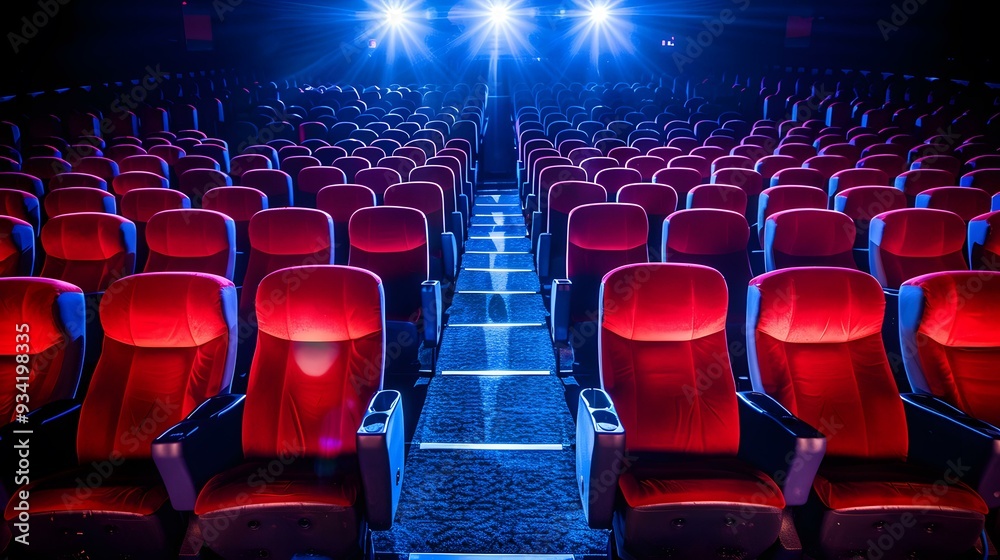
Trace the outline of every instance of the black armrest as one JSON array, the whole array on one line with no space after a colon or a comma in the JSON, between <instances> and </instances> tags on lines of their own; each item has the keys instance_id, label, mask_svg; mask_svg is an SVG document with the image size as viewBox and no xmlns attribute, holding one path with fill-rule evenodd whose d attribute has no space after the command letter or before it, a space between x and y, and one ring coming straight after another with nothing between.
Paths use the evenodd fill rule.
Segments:
<instances>
[{"instance_id":1,"label":"black armrest","mask_svg":"<svg viewBox=\"0 0 1000 560\"><path fill-rule=\"evenodd\" d=\"M631 462L625 454L625 432L609 395L601 389L585 389L580 393L577 420L576 449L576 476L583 508L589 526L598 529L611 527L618 486L618 479Z\"/></svg>"},{"instance_id":2,"label":"black armrest","mask_svg":"<svg viewBox=\"0 0 1000 560\"><path fill-rule=\"evenodd\" d=\"M770 396L755 392L738 393L741 438L739 452L740 458L752 464L770 476L781 489L788 505L802 505L807 501L815 476L825 454L826 440L822 433L794 416Z\"/></svg>"},{"instance_id":3,"label":"black armrest","mask_svg":"<svg viewBox=\"0 0 1000 560\"><path fill-rule=\"evenodd\" d=\"M537 241L533 241L534 244L531 249L535 252L537 272L543 284L550 280L550 267L552 235L549 233L539 233Z\"/></svg>"},{"instance_id":4,"label":"black armrest","mask_svg":"<svg viewBox=\"0 0 1000 560\"><path fill-rule=\"evenodd\" d=\"M403 479L405 447L404 412L400 393L392 390L383 390L374 395L357 433L357 448L366 508L366 516L370 528L374 530L386 530L391 528L399 501Z\"/></svg>"},{"instance_id":5,"label":"black armrest","mask_svg":"<svg viewBox=\"0 0 1000 560\"><path fill-rule=\"evenodd\" d=\"M909 436L909 459L949 474L976 489L991 509L1000 507L1000 428L974 418L931 395L921 394L903 394L903 400Z\"/></svg>"},{"instance_id":6,"label":"black armrest","mask_svg":"<svg viewBox=\"0 0 1000 560\"><path fill-rule=\"evenodd\" d=\"M441 234L443 258L444 277L449 280L455 280L458 272L458 265L459 253L457 239L455 234L451 232L445 232Z\"/></svg>"},{"instance_id":7,"label":"black armrest","mask_svg":"<svg viewBox=\"0 0 1000 560\"><path fill-rule=\"evenodd\" d=\"M552 281L551 290L550 307L551 335L553 342L556 347L567 347L569 338L569 311L572 282L567 279L557 279Z\"/></svg>"},{"instance_id":8,"label":"black armrest","mask_svg":"<svg viewBox=\"0 0 1000 560\"><path fill-rule=\"evenodd\" d=\"M421 283L421 296L424 344L428 347L436 348L440 343L442 327L442 318L443 308L441 286L440 282L433 280L428 280Z\"/></svg>"},{"instance_id":9,"label":"black armrest","mask_svg":"<svg viewBox=\"0 0 1000 560\"><path fill-rule=\"evenodd\" d=\"M243 459L242 448L242 424L245 396L241 394L226 394L211 398L194 410L188 417L159 436L152 444L152 456L168 492L172 506L179 511L192 511L198 494L204 484L213 476L238 464Z\"/></svg>"},{"instance_id":10,"label":"black armrest","mask_svg":"<svg viewBox=\"0 0 1000 560\"><path fill-rule=\"evenodd\" d=\"M10 497L18 487L77 463L76 446L76 438L80 415L81 403L69 399L50 402L31 411L26 415L29 420L25 423L9 423L0 428L0 459L5 467L0 478L0 494ZM23 472L17 467L21 452L24 448L26 444L30 451L30 472ZM28 431L31 433L17 433Z\"/></svg>"}]
</instances>

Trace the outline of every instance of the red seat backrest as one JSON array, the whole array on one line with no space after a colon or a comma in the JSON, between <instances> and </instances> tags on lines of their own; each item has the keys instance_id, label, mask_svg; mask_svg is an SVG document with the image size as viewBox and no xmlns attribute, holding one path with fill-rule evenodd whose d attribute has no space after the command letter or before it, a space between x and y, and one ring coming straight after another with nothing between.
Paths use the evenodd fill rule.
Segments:
<instances>
[{"instance_id":1,"label":"red seat backrest","mask_svg":"<svg viewBox=\"0 0 1000 560\"><path fill-rule=\"evenodd\" d=\"M103 213L74 213L51 218L42 229L40 239L47 256L39 276L62 280L77 285L87 293L104 291L113 282L134 272L136 253L136 229L132 222L119 216Z\"/></svg>"},{"instance_id":2,"label":"red seat backrest","mask_svg":"<svg viewBox=\"0 0 1000 560\"><path fill-rule=\"evenodd\" d=\"M146 237L149 253L144 272L199 272L221 276L232 280L234 275L236 237L234 220L223 213L204 209L180 209L159 212L150 218L146 226Z\"/></svg>"},{"instance_id":3,"label":"red seat backrest","mask_svg":"<svg viewBox=\"0 0 1000 560\"><path fill-rule=\"evenodd\" d=\"M869 257L871 264L871 272L885 288L897 289L906 280L927 273L951 270L961 270L969 268L962 251L966 238L966 226L961 217L948 211L923 208L906 208L882 213L871 219L869 231Z\"/></svg>"}]
</instances>

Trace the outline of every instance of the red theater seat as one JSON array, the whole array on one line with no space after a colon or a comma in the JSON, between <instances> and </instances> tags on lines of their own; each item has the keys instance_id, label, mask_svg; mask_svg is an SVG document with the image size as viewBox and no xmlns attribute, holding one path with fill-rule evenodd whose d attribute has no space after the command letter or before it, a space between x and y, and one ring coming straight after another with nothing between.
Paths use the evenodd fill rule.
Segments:
<instances>
[{"instance_id":1,"label":"red theater seat","mask_svg":"<svg viewBox=\"0 0 1000 560\"><path fill-rule=\"evenodd\" d=\"M728 210L703 208L676 211L662 223L662 262L698 264L711 267L722 273L728 287L729 299L729 318L726 322L733 326L745 326L745 297L747 284L752 276L747 250L750 228L742 214Z\"/></svg>"},{"instance_id":2,"label":"red theater seat","mask_svg":"<svg viewBox=\"0 0 1000 560\"><path fill-rule=\"evenodd\" d=\"M659 262L661 258L662 233L664 220L677 209L678 202L676 194L670 186L651 183L633 183L623 186L618 192L616 202L623 203L635 204L643 208L647 216L648 230L647 246L650 262Z\"/></svg>"},{"instance_id":3,"label":"red theater seat","mask_svg":"<svg viewBox=\"0 0 1000 560\"><path fill-rule=\"evenodd\" d=\"M884 186L892 184L892 179L884 171L877 169L856 169L848 169L834 173L829 180L827 192L830 197L834 197L847 189L862 186Z\"/></svg>"},{"instance_id":4,"label":"red theater seat","mask_svg":"<svg viewBox=\"0 0 1000 560\"><path fill-rule=\"evenodd\" d=\"M818 155L805 160L802 166L803 168L819 170L825 179L827 184L830 178L837 172L853 168L855 164L846 157L834 155Z\"/></svg>"},{"instance_id":5,"label":"red theater seat","mask_svg":"<svg viewBox=\"0 0 1000 560\"><path fill-rule=\"evenodd\" d=\"M403 181L408 181L410 173L416 168L416 164L411 159L400 156L387 156L378 161L376 167L381 167L395 170L400 176Z\"/></svg>"},{"instance_id":6,"label":"red theater seat","mask_svg":"<svg viewBox=\"0 0 1000 560\"><path fill-rule=\"evenodd\" d=\"M50 437L75 431L77 464L65 465L68 470L33 481L27 490L31 492L32 534L30 553L52 558L83 554L96 557L130 556L152 559L176 558L184 531L183 519L169 503L167 492L151 460L152 439L191 413L203 401L227 390L231 380L236 338L236 291L231 282L215 276L181 273L159 273L134 276L117 281L101 301L100 320L104 330L103 349L82 407L51 427ZM78 491L80 479L100 477L103 482L85 494ZM7 520L17 517L13 501L6 510ZM96 470L109 461L115 463L105 471Z\"/></svg>"},{"instance_id":7,"label":"red theater seat","mask_svg":"<svg viewBox=\"0 0 1000 560\"><path fill-rule=\"evenodd\" d=\"M38 199L35 195L19 190L0 188L0 215L16 218L26 222L33 227L35 237L39 236L41 223L41 209Z\"/></svg>"},{"instance_id":8,"label":"red theater seat","mask_svg":"<svg viewBox=\"0 0 1000 560\"><path fill-rule=\"evenodd\" d=\"M194 169L181 173L178 181L177 190L185 194L191 200L192 206L196 208L201 207L201 200L204 194L214 188L225 186L232 186L232 181L230 177L224 173L220 171L208 169Z\"/></svg>"},{"instance_id":9,"label":"red theater seat","mask_svg":"<svg viewBox=\"0 0 1000 560\"><path fill-rule=\"evenodd\" d=\"M839 267L857 269L853 254L856 233L854 221L844 213L822 209L794 209L777 212L766 219L764 230L764 248L765 268L768 272L783 268L813 266Z\"/></svg>"},{"instance_id":10,"label":"red theater seat","mask_svg":"<svg viewBox=\"0 0 1000 560\"><path fill-rule=\"evenodd\" d=\"M607 202L607 193L604 188L593 182L564 182L558 189L549 189L547 206L548 210L546 222L547 231L540 234L535 246L537 258L539 278L546 284L552 279L565 277L566 249L569 213L580 205Z\"/></svg>"},{"instance_id":11,"label":"red theater seat","mask_svg":"<svg viewBox=\"0 0 1000 560\"><path fill-rule=\"evenodd\" d=\"M618 166L617 161L612 158L604 157L592 157L582 161L578 165L587 173L588 181L594 182L597 174L604 169L614 168Z\"/></svg>"},{"instance_id":12,"label":"red theater seat","mask_svg":"<svg viewBox=\"0 0 1000 560\"><path fill-rule=\"evenodd\" d=\"M892 187L882 186L860 186L841 191L836 196L834 200L834 210L844 213L854 221L856 232L854 247L858 249L868 250L868 238L869 224L872 218L886 211L902 209L907 207L905 195L900 191Z\"/></svg>"},{"instance_id":13,"label":"red theater seat","mask_svg":"<svg viewBox=\"0 0 1000 560\"><path fill-rule=\"evenodd\" d=\"M648 222L644 210L639 205L618 203L600 203L578 206L569 213L567 236L566 261L566 279L555 279L552 286L552 337L557 346L568 343L570 328L582 322L596 322L598 318L599 292L603 276L615 268L629 264L648 262Z\"/></svg>"},{"instance_id":14,"label":"red theater seat","mask_svg":"<svg viewBox=\"0 0 1000 560\"><path fill-rule=\"evenodd\" d=\"M335 266L312 266L282 269L262 279L256 305L259 319L258 353L254 356L247 395L220 396L158 439L153 453L158 467L168 480L171 503L193 510L201 535L217 535L197 542L210 554L233 558L249 556L283 558L319 554L332 558L363 557L368 529L389 529L396 510L403 473L403 414L400 393L381 390L386 343L381 282L376 275L358 269ZM279 472L270 474L266 492L257 491L256 473L274 463L283 464ZM207 482L189 475L193 472L214 474ZM229 530L211 533L221 523L227 523Z\"/></svg>"},{"instance_id":15,"label":"red theater seat","mask_svg":"<svg viewBox=\"0 0 1000 560\"><path fill-rule=\"evenodd\" d=\"M108 182L99 177L84 173L74 172L57 175L50 180L48 185L50 192L59 189L71 187L81 187L94 188L106 191L108 190Z\"/></svg>"},{"instance_id":16,"label":"red theater seat","mask_svg":"<svg viewBox=\"0 0 1000 560\"><path fill-rule=\"evenodd\" d=\"M239 302L239 311L241 342L237 359L236 373L239 377L237 387L245 388L247 374L254 349L257 319L254 313L258 287L262 279L269 274L282 268L323 264L332 264L332 250L334 239L332 218L320 210L300 208L271 208L256 213L250 220L248 230L251 247Z\"/></svg>"},{"instance_id":17,"label":"red theater seat","mask_svg":"<svg viewBox=\"0 0 1000 560\"><path fill-rule=\"evenodd\" d=\"M989 212L991 207L991 200L990 195L981 189L968 187L936 187L924 191L917 195L913 206L919 208L930 208L950 211L958 215L967 223L977 216Z\"/></svg>"},{"instance_id":18,"label":"red theater seat","mask_svg":"<svg viewBox=\"0 0 1000 560\"><path fill-rule=\"evenodd\" d=\"M760 244L763 248L764 238L764 226L767 219L770 215L785 210L805 208L823 209L827 208L828 202L826 193L822 190L814 187L793 185L784 185L763 190L758 200L757 217L756 221Z\"/></svg>"},{"instance_id":19,"label":"red theater seat","mask_svg":"<svg viewBox=\"0 0 1000 560\"><path fill-rule=\"evenodd\" d=\"M197 272L218 275L232 281L234 277L236 233L233 219L220 212L201 209L164 210L152 216L146 226L146 239L149 251L143 272Z\"/></svg>"},{"instance_id":20,"label":"red theater seat","mask_svg":"<svg viewBox=\"0 0 1000 560\"><path fill-rule=\"evenodd\" d=\"M389 186L402 182L400 175L395 170L386 168L374 168L363 169L357 172L354 183L369 187L376 195L377 200L381 203L385 192ZM453 180L449 177L447 182L442 181L444 184L442 188L448 187L454 197L454 191L449 187L453 184ZM410 180L426 180L419 177L414 177L412 171ZM439 180L440 176L432 172L428 175L432 175Z\"/></svg>"},{"instance_id":21,"label":"red theater seat","mask_svg":"<svg viewBox=\"0 0 1000 560\"><path fill-rule=\"evenodd\" d=\"M198 169L205 170L210 170L221 171L221 165L211 157L198 155L186 155L181 158L173 165L174 172L177 177L188 171Z\"/></svg>"},{"instance_id":22,"label":"red theater seat","mask_svg":"<svg viewBox=\"0 0 1000 560\"><path fill-rule=\"evenodd\" d=\"M205 193L202 203L203 208L224 214L233 220L235 225L235 232L236 251L240 253L247 253L250 249L249 234L248 230L250 220L256 213L269 207L267 196L260 191L249 187L218 187Z\"/></svg>"},{"instance_id":23,"label":"red theater seat","mask_svg":"<svg viewBox=\"0 0 1000 560\"><path fill-rule=\"evenodd\" d=\"M656 172L653 177L653 183L664 184L671 186L677 194L679 200L686 200L688 192L696 186L702 183L705 177L697 170L683 167L674 167L666 169L662 169Z\"/></svg>"},{"instance_id":24,"label":"red theater seat","mask_svg":"<svg viewBox=\"0 0 1000 560\"><path fill-rule=\"evenodd\" d=\"M165 189L169 188L169 183L168 179L153 173L137 171L123 173L115 177L112 182L112 189L119 198L132 190L158 188Z\"/></svg>"},{"instance_id":25,"label":"red theater seat","mask_svg":"<svg viewBox=\"0 0 1000 560\"><path fill-rule=\"evenodd\" d=\"M911 204L917 195L929 189L938 187L949 186L955 186L955 179L949 172L935 169L917 169L919 170L906 171L898 175L893 183L896 188L904 192Z\"/></svg>"},{"instance_id":26,"label":"red theater seat","mask_svg":"<svg viewBox=\"0 0 1000 560\"><path fill-rule=\"evenodd\" d=\"M385 196L385 205L412 208L423 213L427 221L428 247L431 260L431 279L441 281L445 279L454 280L457 274L458 244L453 233L445 231L446 216L444 209L444 196L438 184L427 182L404 182L388 187Z\"/></svg>"},{"instance_id":27,"label":"red theater seat","mask_svg":"<svg viewBox=\"0 0 1000 560\"><path fill-rule=\"evenodd\" d=\"M611 549L617 557L638 558L673 556L685 558L757 557L772 546L777 550L786 502L782 489L745 448L754 448L754 440L765 438L761 425L776 426L775 417L758 410L738 396L729 365L726 332L727 287L720 273L702 265L662 264L622 266L603 276L599 322L601 389L585 389L580 396L578 432L577 462L582 500L590 527L612 527ZM805 438L822 450L822 438L804 426L787 423L784 434L808 433ZM635 468L609 470L613 456L637 457ZM785 477L785 489L803 484L795 477ZM609 472L599 484L600 472Z\"/></svg>"},{"instance_id":28,"label":"red theater seat","mask_svg":"<svg viewBox=\"0 0 1000 560\"><path fill-rule=\"evenodd\" d=\"M360 208L374 207L376 203L375 194L367 187L360 185L346 184L326 187L320 190L317 196L317 209L324 211L332 217L334 228L335 251L334 262L338 264L347 264L350 246L349 235L349 224L351 216Z\"/></svg>"},{"instance_id":29,"label":"red theater seat","mask_svg":"<svg viewBox=\"0 0 1000 560\"><path fill-rule=\"evenodd\" d=\"M987 192L992 196L1000 193L1000 169L978 169L961 176L959 184L964 187L972 187L981 189Z\"/></svg>"},{"instance_id":30,"label":"red theater seat","mask_svg":"<svg viewBox=\"0 0 1000 560\"><path fill-rule=\"evenodd\" d=\"M298 174L297 183L298 187L295 196L298 206L311 208L316 206L316 197L318 192L326 186L348 184L347 176L341 169L334 167L316 166L303 168Z\"/></svg>"},{"instance_id":31,"label":"red theater seat","mask_svg":"<svg viewBox=\"0 0 1000 560\"><path fill-rule=\"evenodd\" d=\"M293 182L291 176L285 172L277 169L264 169L260 170L253 170L245 172L241 178L241 186L253 188L267 195L269 208L280 208L294 206Z\"/></svg>"},{"instance_id":32,"label":"red theater seat","mask_svg":"<svg viewBox=\"0 0 1000 560\"><path fill-rule=\"evenodd\" d=\"M39 276L61 280L77 285L86 293L104 292L112 282L134 273L136 252L136 226L127 219L115 215L102 213L74 213L51 218L42 229L40 239L46 258Z\"/></svg>"},{"instance_id":33,"label":"red theater seat","mask_svg":"<svg viewBox=\"0 0 1000 560\"><path fill-rule=\"evenodd\" d=\"M827 186L828 181L819 170L804 168L789 168L777 171L771 178L770 183L771 187L783 185L801 185L810 186L825 190Z\"/></svg>"},{"instance_id":34,"label":"red theater seat","mask_svg":"<svg viewBox=\"0 0 1000 560\"><path fill-rule=\"evenodd\" d=\"M796 518L806 552L814 557L835 558L880 554L893 559L924 555L940 558L957 558L971 550L983 529L986 505L957 475L945 475L944 456L933 457L942 469L920 465L931 457L914 455L915 431L923 424L914 417L912 406L900 399L881 337L885 300L878 283L864 272L819 267L786 269L762 275L751 282L748 305L748 341L754 389L770 395L797 417L827 435L827 450L813 485L813 493ZM901 524L890 548L877 544L891 524ZM919 531L906 531L902 524L924 528ZM933 503L919 497L935 495Z\"/></svg>"},{"instance_id":35,"label":"red theater seat","mask_svg":"<svg viewBox=\"0 0 1000 560\"><path fill-rule=\"evenodd\" d=\"M1000 271L1000 211L994 211L976 217L968 223L968 240L969 262L973 270Z\"/></svg>"},{"instance_id":36,"label":"red theater seat","mask_svg":"<svg viewBox=\"0 0 1000 560\"><path fill-rule=\"evenodd\" d=\"M694 187L688 194L685 208L712 208L730 210L746 215L748 203L747 193L741 188L728 184L707 184Z\"/></svg>"},{"instance_id":37,"label":"red theater seat","mask_svg":"<svg viewBox=\"0 0 1000 560\"><path fill-rule=\"evenodd\" d=\"M7 189L16 190L28 193L38 198L43 198L46 192L44 185L40 179L27 173L13 172L0 172L0 188Z\"/></svg>"},{"instance_id":38,"label":"red theater seat","mask_svg":"<svg viewBox=\"0 0 1000 560\"><path fill-rule=\"evenodd\" d=\"M906 171L907 167L905 158L895 154L877 154L867 156L860 159L856 164L856 168L865 169L876 169L883 172L890 177L894 177Z\"/></svg>"},{"instance_id":39,"label":"red theater seat","mask_svg":"<svg viewBox=\"0 0 1000 560\"><path fill-rule=\"evenodd\" d=\"M348 156L333 160L332 166L344 172L346 178L345 183L356 183L356 176L360 171L371 168L373 165L369 160L358 156Z\"/></svg>"},{"instance_id":40,"label":"red theater seat","mask_svg":"<svg viewBox=\"0 0 1000 560\"><path fill-rule=\"evenodd\" d=\"M65 214L84 212L95 212L115 214L116 210L115 197L106 191L98 189L83 187L69 187L52 191L46 196L43 204L46 216L50 218Z\"/></svg>"},{"instance_id":41,"label":"red theater seat","mask_svg":"<svg viewBox=\"0 0 1000 560\"><path fill-rule=\"evenodd\" d=\"M34 229L28 222L11 216L0 215L0 277L31 276L33 268L35 252L34 243L35 238Z\"/></svg>"},{"instance_id":42,"label":"red theater seat","mask_svg":"<svg viewBox=\"0 0 1000 560\"><path fill-rule=\"evenodd\" d=\"M385 294L385 315L392 341L411 340L412 344L400 344L399 356L386 367L393 370L411 366L416 360L420 340L428 347L436 348L440 339L442 307L439 282L431 280L427 220L422 212L411 208L391 206L358 209L352 216L349 225L350 249L348 265L371 271L381 279Z\"/></svg>"},{"instance_id":43,"label":"red theater seat","mask_svg":"<svg viewBox=\"0 0 1000 560\"><path fill-rule=\"evenodd\" d=\"M231 161L231 168L230 175L235 186L241 184L242 175L248 171L259 169L272 169L272 163L270 159L264 155L247 153L242 155L234 157Z\"/></svg>"},{"instance_id":44,"label":"red theater seat","mask_svg":"<svg viewBox=\"0 0 1000 560\"><path fill-rule=\"evenodd\" d=\"M923 208L907 208L885 212L874 217L870 222L869 235L869 259L871 272L884 288L898 289L901 284L910 278L933 272L969 269L962 252L966 237L966 227L961 217L948 211Z\"/></svg>"},{"instance_id":45,"label":"red theater seat","mask_svg":"<svg viewBox=\"0 0 1000 560\"><path fill-rule=\"evenodd\" d=\"M143 171L153 173L165 178L169 178L169 171L168 164L162 159L154 155L137 155L127 157L119 162L119 166L120 172Z\"/></svg>"},{"instance_id":46,"label":"red theater seat","mask_svg":"<svg viewBox=\"0 0 1000 560\"><path fill-rule=\"evenodd\" d=\"M97 157L91 156L81 158L74 168L74 173L84 173L99 177L110 184L120 171L118 164L113 160L103 157Z\"/></svg>"}]
</instances>

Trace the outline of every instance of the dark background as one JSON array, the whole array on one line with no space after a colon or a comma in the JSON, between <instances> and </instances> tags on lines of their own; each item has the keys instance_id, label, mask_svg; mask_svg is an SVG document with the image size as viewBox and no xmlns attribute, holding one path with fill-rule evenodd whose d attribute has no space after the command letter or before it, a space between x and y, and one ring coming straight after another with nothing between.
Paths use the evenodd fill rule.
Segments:
<instances>
[{"instance_id":1,"label":"dark background","mask_svg":"<svg viewBox=\"0 0 1000 560\"><path fill-rule=\"evenodd\" d=\"M357 13L372 9L362 2L227 0L145 0L141 1L45 0L60 10L14 55L9 33L22 34L23 20L42 10L38 0L5 0L0 7L5 37L0 63L4 69L0 92L11 93L141 77L147 64L171 72L228 68L269 78L316 77L403 82L433 80L435 72L451 78L487 71L486 56L472 57L467 43L453 44L461 29L444 17L419 21L423 49L432 55L398 56L390 64L384 48L368 50L367 39L373 36ZM542 71L583 79L649 75L660 71L677 75L674 53L684 54L688 43L725 9L733 9L735 19L689 64L683 64L685 73L760 68L771 65L813 68L847 68L977 80L999 79L997 34L982 7L970 1L919 0L823 0L787 2L776 0L704 0L646 3L622 3L642 15L628 40L636 47L638 56L602 56L598 76L586 53L571 60L565 42L571 40L567 24L553 15L570 4L554 2L531 3L540 10L530 37L534 67L524 66L526 78L543 79ZM185 15L211 18L212 43L185 41ZM915 12L885 40L877 22L891 22L895 7ZM790 15L805 25L808 36L785 38ZM446 14L455 1L420 4ZM661 40L675 36L676 49L661 48Z\"/></svg>"}]
</instances>

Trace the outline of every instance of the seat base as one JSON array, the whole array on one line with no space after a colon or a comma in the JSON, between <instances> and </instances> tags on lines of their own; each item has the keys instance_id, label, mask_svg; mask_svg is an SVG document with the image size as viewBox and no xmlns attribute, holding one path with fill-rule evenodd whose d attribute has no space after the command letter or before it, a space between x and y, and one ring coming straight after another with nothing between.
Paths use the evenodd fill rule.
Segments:
<instances>
[{"instance_id":1,"label":"seat base","mask_svg":"<svg viewBox=\"0 0 1000 560\"><path fill-rule=\"evenodd\" d=\"M177 548L186 522L181 514L165 505L152 515L141 515L112 512L86 511L69 511L48 513L32 516L29 547L13 542L10 548L10 557L34 560L76 560L80 558L90 558L106 560L170 560L178 557Z\"/></svg>"},{"instance_id":2,"label":"seat base","mask_svg":"<svg viewBox=\"0 0 1000 560\"><path fill-rule=\"evenodd\" d=\"M832 559L875 558L882 560L906 560L917 558L924 560L954 560L972 552L983 531L983 517L973 512L916 508L910 509L887 508L883 509L865 509L838 511L828 511L822 516L818 545L823 557ZM983 557L981 553L972 557Z\"/></svg>"},{"instance_id":3,"label":"seat base","mask_svg":"<svg viewBox=\"0 0 1000 560\"><path fill-rule=\"evenodd\" d=\"M270 558L292 558L297 555L349 559L366 558L370 547L369 530L354 508L290 503L286 505L270 504L227 509L199 516L194 522L198 524L205 552L203 558L221 557L228 560Z\"/></svg>"}]
</instances>

